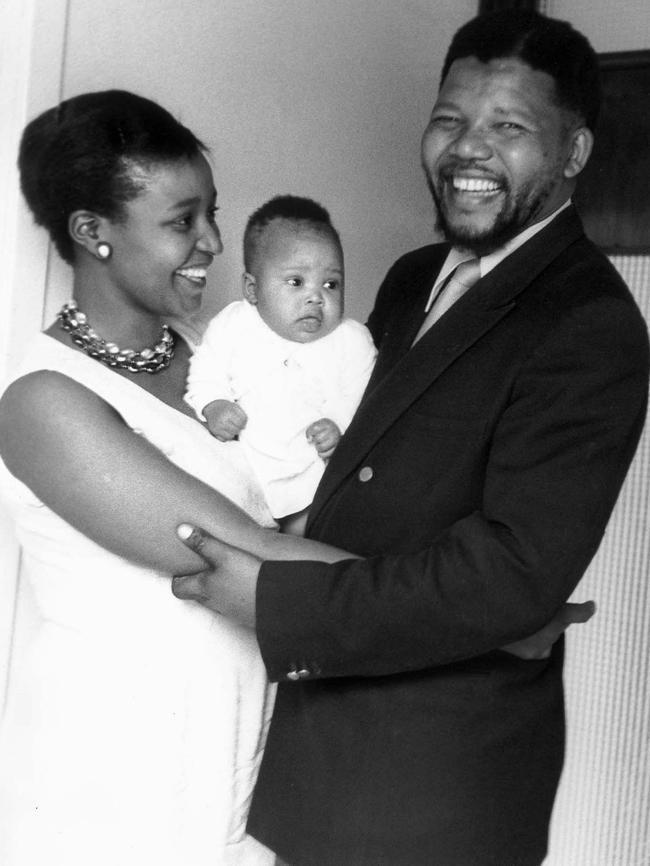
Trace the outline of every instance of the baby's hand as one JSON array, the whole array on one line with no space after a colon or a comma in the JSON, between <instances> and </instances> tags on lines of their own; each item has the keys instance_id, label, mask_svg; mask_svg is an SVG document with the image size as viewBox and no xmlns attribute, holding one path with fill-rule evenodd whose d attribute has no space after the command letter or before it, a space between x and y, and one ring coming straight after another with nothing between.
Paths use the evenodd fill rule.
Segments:
<instances>
[{"instance_id":1,"label":"baby's hand","mask_svg":"<svg viewBox=\"0 0 650 866\"><path fill-rule=\"evenodd\" d=\"M312 423L306 430L306 435L309 442L315 446L320 457L324 460L328 459L332 454L341 437L341 432L336 424L331 419L323 418Z\"/></svg>"},{"instance_id":2,"label":"baby's hand","mask_svg":"<svg viewBox=\"0 0 650 866\"><path fill-rule=\"evenodd\" d=\"M211 402L204 407L203 412L210 433L219 440L224 442L234 439L246 425L247 416L243 409L236 402L220 399Z\"/></svg>"}]
</instances>

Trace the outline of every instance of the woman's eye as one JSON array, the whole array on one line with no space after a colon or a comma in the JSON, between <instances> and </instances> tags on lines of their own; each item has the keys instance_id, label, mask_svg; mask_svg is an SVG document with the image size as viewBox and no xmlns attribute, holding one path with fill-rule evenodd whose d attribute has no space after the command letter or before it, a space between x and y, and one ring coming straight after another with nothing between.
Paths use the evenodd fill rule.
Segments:
<instances>
[{"instance_id":1,"label":"woman's eye","mask_svg":"<svg viewBox=\"0 0 650 866\"><path fill-rule=\"evenodd\" d=\"M215 205L208 210L208 219L212 222L216 222L217 214L220 208L219 207Z\"/></svg>"},{"instance_id":2,"label":"woman's eye","mask_svg":"<svg viewBox=\"0 0 650 866\"><path fill-rule=\"evenodd\" d=\"M182 228L186 228L190 226L192 222L192 214L188 214L178 218L174 221L174 225Z\"/></svg>"}]
</instances>

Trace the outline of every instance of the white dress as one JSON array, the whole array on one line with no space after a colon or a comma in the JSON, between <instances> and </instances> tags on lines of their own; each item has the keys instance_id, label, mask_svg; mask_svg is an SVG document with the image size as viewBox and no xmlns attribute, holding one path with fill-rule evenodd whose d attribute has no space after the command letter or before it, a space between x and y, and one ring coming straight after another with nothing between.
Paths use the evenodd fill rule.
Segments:
<instances>
[{"instance_id":1,"label":"white dress","mask_svg":"<svg viewBox=\"0 0 650 866\"><path fill-rule=\"evenodd\" d=\"M0 490L15 519L22 550L22 575L31 585L41 619L26 656L10 681L8 703L0 735L0 865L5 866L96 866L263 866L274 862L272 853L244 833L245 819L275 694L268 683L253 633L229 623L196 604L175 599L168 576L134 565L93 543L44 505L0 463ZM202 426L101 364L47 336L39 335L20 374L39 369L57 370L91 388L116 409L130 426L164 452L171 461L228 496L264 525L274 524L237 443L219 444ZM121 504L107 501L107 511Z\"/></svg>"}]
</instances>

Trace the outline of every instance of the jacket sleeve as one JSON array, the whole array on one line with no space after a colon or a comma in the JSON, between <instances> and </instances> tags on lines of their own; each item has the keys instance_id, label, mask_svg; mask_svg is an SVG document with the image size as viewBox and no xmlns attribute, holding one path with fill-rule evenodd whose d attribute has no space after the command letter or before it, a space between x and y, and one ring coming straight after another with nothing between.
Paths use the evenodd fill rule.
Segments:
<instances>
[{"instance_id":1,"label":"jacket sleeve","mask_svg":"<svg viewBox=\"0 0 650 866\"><path fill-rule=\"evenodd\" d=\"M257 598L258 638L271 679L282 679L296 659L318 677L369 676L413 671L478 656L533 633L547 623L574 589L596 551L634 453L645 417L648 381L648 346L646 329L633 305L606 297L571 312L556 323L532 349L519 368L507 404L499 414L490 441L481 508L443 530L429 546L414 553L381 555L329 565L312 562L266 562L261 569Z\"/></svg>"}]
</instances>

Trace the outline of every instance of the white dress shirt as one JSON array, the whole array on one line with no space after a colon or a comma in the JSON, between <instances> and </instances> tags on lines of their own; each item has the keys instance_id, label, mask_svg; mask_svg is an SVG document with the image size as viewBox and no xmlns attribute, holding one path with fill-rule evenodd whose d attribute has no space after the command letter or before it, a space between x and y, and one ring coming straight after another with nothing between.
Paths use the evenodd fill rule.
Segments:
<instances>
[{"instance_id":1,"label":"white dress shirt","mask_svg":"<svg viewBox=\"0 0 650 866\"><path fill-rule=\"evenodd\" d=\"M546 218L528 227L494 252L479 258L480 272L481 278L485 276L504 259L546 226L563 210L571 204L570 198ZM439 295L439 289L454 270L471 256L470 251L452 247L437 277L425 307L426 314L434 307L436 302L442 302L444 292Z\"/></svg>"}]
</instances>

